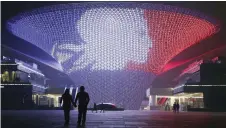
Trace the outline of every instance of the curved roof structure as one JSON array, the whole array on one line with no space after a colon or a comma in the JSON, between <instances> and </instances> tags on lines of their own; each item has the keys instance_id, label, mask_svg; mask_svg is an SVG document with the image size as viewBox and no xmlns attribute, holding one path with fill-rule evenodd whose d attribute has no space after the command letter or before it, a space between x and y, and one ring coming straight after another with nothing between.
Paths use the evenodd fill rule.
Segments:
<instances>
[{"instance_id":1,"label":"curved roof structure","mask_svg":"<svg viewBox=\"0 0 226 128\"><path fill-rule=\"evenodd\" d=\"M23 13L11 19L8 23L8 29L15 35L41 48L45 51L53 56L58 61L63 64L70 58L74 58L72 61L85 59L89 62L77 63L78 67L71 65L70 69L66 63L65 70L72 70L87 67L91 64L95 70L96 69L116 70L128 68L129 69L141 70L158 74L162 72L164 65L168 63L172 58L187 48L210 36L218 31L219 29L217 21L200 13L194 12L188 9L183 9L165 5L148 4L126 3L105 3L89 4L67 4L50 6ZM82 59L78 59L78 52L89 50L92 48L98 49L89 54L84 55ZM56 53L56 55L52 52L56 49L61 49L61 51L69 51L66 53ZM124 43L124 49L118 48L114 50L108 48L111 47L121 47ZM116 60L119 63L111 63ZM137 56L131 57L133 53ZM105 53L99 49L104 49ZM109 54L114 54L114 58ZM102 64L104 60L106 64ZM108 58L112 61L106 59Z\"/></svg>"},{"instance_id":2,"label":"curved roof structure","mask_svg":"<svg viewBox=\"0 0 226 128\"><path fill-rule=\"evenodd\" d=\"M142 101L144 92L151 84L156 75L166 71L165 66L174 57L186 49L198 43L202 40L218 32L219 28L217 21L203 14L194 12L188 9L184 9L170 6L146 3L115 3L97 3L67 4L55 5L36 9L32 11L19 14L8 21L7 27L10 32L16 36L21 38L37 46L53 57L62 65L63 69L74 81L76 86L84 85L91 96L91 106L93 102L110 102L126 109L138 109Z\"/></svg>"}]
</instances>

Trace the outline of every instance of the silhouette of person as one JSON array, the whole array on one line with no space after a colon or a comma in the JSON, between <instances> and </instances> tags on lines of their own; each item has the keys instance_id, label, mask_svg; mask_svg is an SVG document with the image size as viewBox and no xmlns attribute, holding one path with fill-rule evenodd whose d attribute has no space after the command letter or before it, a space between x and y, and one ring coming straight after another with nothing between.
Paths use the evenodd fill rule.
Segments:
<instances>
[{"instance_id":1,"label":"silhouette of person","mask_svg":"<svg viewBox=\"0 0 226 128\"><path fill-rule=\"evenodd\" d=\"M176 112L180 112L179 111L180 106L178 102L176 104Z\"/></svg>"},{"instance_id":2,"label":"silhouette of person","mask_svg":"<svg viewBox=\"0 0 226 128\"><path fill-rule=\"evenodd\" d=\"M165 111L169 111L169 104L167 103L165 107Z\"/></svg>"},{"instance_id":3,"label":"silhouette of person","mask_svg":"<svg viewBox=\"0 0 226 128\"><path fill-rule=\"evenodd\" d=\"M174 102L173 107L173 112L176 112L176 102Z\"/></svg>"},{"instance_id":4,"label":"silhouette of person","mask_svg":"<svg viewBox=\"0 0 226 128\"><path fill-rule=\"evenodd\" d=\"M63 93L62 97L60 101L60 105L61 104L63 100L63 106L65 121L65 125L68 125L70 120L70 115L71 103L73 103L72 98L72 97L69 93L69 89L66 89L64 95Z\"/></svg>"},{"instance_id":5,"label":"silhouette of person","mask_svg":"<svg viewBox=\"0 0 226 128\"><path fill-rule=\"evenodd\" d=\"M100 113L102 110L104 114L104 104L102 103L100 107L101 109Z\"/></svg>"},{"instance_id":6,"label":"silhouette of person","mask_svg":"<svg viewBox=\"0 0 226 128\"><path fill-rule=\"evenodd\" d=\"M97 114L97 107L95 102L94 105L92 112L95 111L96 111Z\"/></svg>"},{"instance_id":7,"label":"silhouette of person","mask_svg":"<svg viewBox=\"0 0 226 128\"><path fill-rule=\"evenodd\" d=\"M87 107L88 104L90 100L89 95L86 91L85 93L85 88L86 87L82 86L80 87L80 91L77 95L75 101L75 106L78 106L76 105L77 101L78 100L79 100L78 111L78 118L77 125L80 126L81 122L81 117L82 119L82 126L85 126L86 119Z\"/></svg>"}]
</instances>

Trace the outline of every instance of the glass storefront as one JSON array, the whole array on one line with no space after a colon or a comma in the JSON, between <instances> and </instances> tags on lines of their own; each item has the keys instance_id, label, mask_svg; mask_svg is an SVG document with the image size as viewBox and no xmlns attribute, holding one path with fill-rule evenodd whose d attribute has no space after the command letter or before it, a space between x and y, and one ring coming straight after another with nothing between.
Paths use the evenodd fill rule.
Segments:
<instances>
[{"instance_id":1,"label":"glass storefront","mask_svg":"<svg viewBox=\"0 0 226 128\"><path fill-rule=\"evenodd\" d=\"M204 108L203 93L179 93L179 94L172 96L164 96L156 95L156 101L155 106L157 106L162 110L166 110L166 105L168 109L169 107L171 111L172 110L174 102L178 102L180 105L180 111L187 111L187 109L188 107L193 108Z\"/></svg>"},{"instance_id":2,"label":"glass storefront","mask_svg":"<svg viewBox=\"0 0 226 128\"><path fill-rule=\"evenodd\" d=\"M181 106L183 106L182 110L186 110L188 107L191 108L204 108L203 93L180 93L174 96L178 96L180 98L179 100L179 104L180 102Z\"/></svg>"},{"instance_id":3,"label":"glass storefront","mask_svg":"<svg viewBox=\"0 0 226 128\"><path fill-rule=\"evenodd\" d=\"M60 107L60 99L61 95L59 94L53 94L55 95L47 94L42 94L44 95L37 94L33 94L32 98L36 106L40 106L53 107Z\"/></svg>"}]
</instances>

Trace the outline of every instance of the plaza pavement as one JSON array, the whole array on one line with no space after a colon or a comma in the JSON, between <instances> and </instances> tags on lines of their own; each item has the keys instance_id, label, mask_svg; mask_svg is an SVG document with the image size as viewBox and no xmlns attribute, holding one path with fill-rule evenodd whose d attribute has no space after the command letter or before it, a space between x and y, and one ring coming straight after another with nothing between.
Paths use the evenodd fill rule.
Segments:
<instances>
[{"instance_id":1,"label":"plaza pavement","mask_svg":"<svg viewBox=\"0 0 226 128\"><path fill-rule=\"evenodd\" d=\"M93 113L89 111L87 114L86 128L226 128L226 113L215 113L193 112L183 112L176 114L171 112L151 111L133 111L128 110L124 111L108 111L104 113ZM1 111L1 124L2 128L64 128L63 123L64 125L64 118L63 111L59 110L13 110L7 111L3 110L5 111ZM77 114L77 110L71 110L71 119L70 123L69 128L76 128Z\"/></svg>"}]
</instances>

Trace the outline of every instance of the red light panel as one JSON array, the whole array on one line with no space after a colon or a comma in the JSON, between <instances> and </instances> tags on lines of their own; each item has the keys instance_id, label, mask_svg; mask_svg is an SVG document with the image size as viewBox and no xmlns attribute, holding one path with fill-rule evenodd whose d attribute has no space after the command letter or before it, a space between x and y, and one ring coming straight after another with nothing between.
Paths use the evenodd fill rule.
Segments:
<instances>
[{"instance_id":1,"label":"red light panel","mask_svg":"<svg viewBox=\"0 0 226 128\"><path fill-rule=\"evenodd\" d=\"M149 35L153 42L153 46L154 47L150 48L149 54L149 58L147 63L143 65L139 65L131 64L129 66L130 69L140 69L150 72L148 71L158 74L162 72L165 65L174 57L187 48L191 46L212 35L217 32L217 25L215 25L205 20L189 15L182 14L173 12L160 11L150 10L146 10L145 13L145 19L147 20L148 24Z\"/></svg>"}]
</instances>

